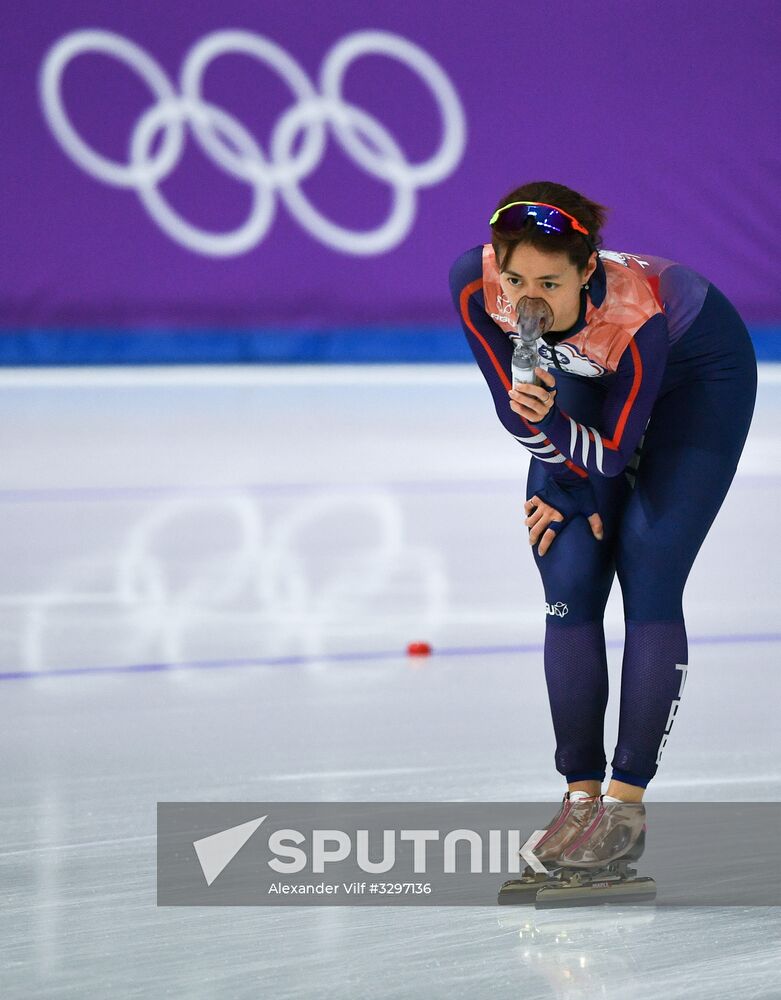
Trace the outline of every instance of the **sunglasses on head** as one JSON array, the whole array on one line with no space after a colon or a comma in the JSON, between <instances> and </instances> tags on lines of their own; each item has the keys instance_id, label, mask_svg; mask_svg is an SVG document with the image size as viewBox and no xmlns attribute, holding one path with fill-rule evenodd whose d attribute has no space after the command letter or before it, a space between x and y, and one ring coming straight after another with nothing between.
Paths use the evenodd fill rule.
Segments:
<instances>
[{"instance_id":1,"label":"sunglasses on head","mask_svg":"<svg viewBox=\"0 0 781 1000\"><path fill-rule=\"evenodd\" d=\"M563 234L574 230L584 235L588 244L592 246L588 231L581 223L570 214L555 206L536 202L519 201L510 203L498 209L491 218L489 224L498 234L515 232L523 228L528 219L532 219L535 225L541 228L546 232Z\"/></svg>"}]
</instances>

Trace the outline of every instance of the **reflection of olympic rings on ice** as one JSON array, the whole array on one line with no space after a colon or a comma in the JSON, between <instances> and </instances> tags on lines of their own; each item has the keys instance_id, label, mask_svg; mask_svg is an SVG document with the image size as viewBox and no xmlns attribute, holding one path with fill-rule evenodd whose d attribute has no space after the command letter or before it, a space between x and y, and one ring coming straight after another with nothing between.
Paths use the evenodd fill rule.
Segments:
<instances>
[{"instance_id":1,"label":"reflection of olympic rings on ice","mask_svg":"<svg viewBox=\"0 0 781 1000\"><path fill-rule=\"evenodd\" d=\"M322 653L331 646L341 650L355 642L382 642L383 632L406 634L412 626L430 631L440 625L449 605L449 586L439 552L410 544L400 501L384 492L350 494L316 494L287 505L272 521L256 498L241 494L218 499L177 498L158 503L131 526L118 547L62 564L49 584L28 606L22 641L22 657L26 670L85 663L84 632L90 631L89 652L98 664L152 660L172 663L216 657Z\"/></svg>"},{"instance_id":2,"label":"reflection of olympic rings on ice","mask_svg":"<svg viewBox=\"0 0 781 1000\"><path fill-rule=\"evenodd\" d=\"M181 68L178 93L160 65L135 43L113 32L94 29L73 32L52 45L43 62L40 82L42 105L50 128L68 156L87 173L108 185L135 189L149 214L172 240L196 252L216 257L243 254L261 242L273 222L276 190L302 227L325 245L352 255L380 254L396 246L408 233L414 221L417 189L439 183L453 172L463 153L466 133L463 109L454 86L439 64L419 46L391 32L362 31L347 35L335 44L322 63L318 93L300 65L282 47L262 36L242 30L217 31L203 37L188 51ZM157 100L137 121L130 138L128 163L119 163L97 153L78 135L65 110L61 88L64 72L73 58L88 52L108 54L137 72ZM376 118L342 98L344 75L355 60L371 54L393 57L417 74L435 98L442 122L442 139L435 153L422 163L410 163L396 140ZM200 229L183 219L164 198L157 186L175 169L183 151L186 123L203 151L228 174L254 189L250 216L235 230L218 234ZM276 122L269 141L270 157L241 122L202 97L204 71L215 58L230 53L248 54L278 73L297 100ZM356 231L335 224L315 208L301 190L300 183L317 168L325 152L328 124L345 153L371 176L393 187L393 204L387 219L374 230ZM303 133L299 150L294 153L297 138ZM163 134L155 152L155 138Z\"/></svg>"}]
</instances>

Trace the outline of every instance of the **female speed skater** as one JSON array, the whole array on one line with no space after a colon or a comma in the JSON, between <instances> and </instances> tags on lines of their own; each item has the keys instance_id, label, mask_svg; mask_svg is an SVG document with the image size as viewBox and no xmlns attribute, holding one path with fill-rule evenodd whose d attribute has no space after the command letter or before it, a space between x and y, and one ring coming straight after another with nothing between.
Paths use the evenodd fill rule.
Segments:
<instances>
[{"instance_id":1,"label":"female speed skater","mask_svg":"<svg viewBox=\"0 0 781 1000\"><path fill-rule=\"evenodd\" d=\"M530 543L544 589L546 613L544 669L556 741L555 764L568 786L561 809L534 852L541 860L576 869L640 856L645 828L644 791L656 773L684 690L689 657L681 597L695 558L732 482L753 415L757 378L755 354L746 328L734 307L712 282L685 266L654 256L599 250L607 209L569 188L552 182L533 182L513 190L500 201L490 222L491 242L464 252L450 269L451 290L469 345L492 393L497 414L505 429L531 454L525 508ZM607 794L600 794L607 770L602 734L609 684L602 618L615 573L621 586L625 623L618 737ZM531 319L542 334L537 350L547 367L535 368L538 384L511 385L512 334Z\"/></svg>"}]
</instances>

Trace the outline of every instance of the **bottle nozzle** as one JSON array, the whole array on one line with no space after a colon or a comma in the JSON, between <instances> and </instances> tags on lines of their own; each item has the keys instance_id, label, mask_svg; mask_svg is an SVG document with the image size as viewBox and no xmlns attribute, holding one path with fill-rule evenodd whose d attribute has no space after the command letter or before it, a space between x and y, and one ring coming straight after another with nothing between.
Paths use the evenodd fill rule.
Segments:
<instances>
[{"instance_id":1,"label":"bottle nozzle","mask_svg":"<svg viewBox=\"0 0 781 1000\"><path fill-rule=\"evenodd\" d=\"M548 332L553 325L554 317L550 307L544 299L524 297L520 299L517 308L517 327L519 337L526 343L533 343Z\"/></svg>"}]
</instances>

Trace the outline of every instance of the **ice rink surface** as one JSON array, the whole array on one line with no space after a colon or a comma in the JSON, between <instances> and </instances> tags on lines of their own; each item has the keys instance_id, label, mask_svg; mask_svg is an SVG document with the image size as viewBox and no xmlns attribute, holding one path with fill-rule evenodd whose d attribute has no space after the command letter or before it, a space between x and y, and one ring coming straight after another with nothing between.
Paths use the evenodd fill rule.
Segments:
<instances>
[{"instance_id":1,"label":"ice rink surface","mask_svg":"<svg viewBox=\"0 0 781 1000\"><path fill-rule=\"evenodd\" d=\"M0 374L0 695L2 699L0 995L4 998L408 998L633 998L779 998L778 908L636 908L551 911L504 907L158 908L155 901L155 814L158 800L551 801L553 813L565 787L553 764L554 744L542 669L543 596L521 521L527 454L500 426L476 368L450 368L7 370ZM646 801L779 801L779 551L774 526L781 501L781 372L763 367L754 424L737 478L693 569L685 599L690 652L686 691L664 759ZM623 625L617 584L606 616L612 691L606 726L607 757L613 756ZM403 652L412 640L429 641L436 654L412 661Z\"/></svg>"}]
</instances>

